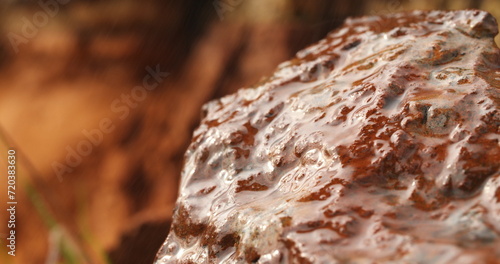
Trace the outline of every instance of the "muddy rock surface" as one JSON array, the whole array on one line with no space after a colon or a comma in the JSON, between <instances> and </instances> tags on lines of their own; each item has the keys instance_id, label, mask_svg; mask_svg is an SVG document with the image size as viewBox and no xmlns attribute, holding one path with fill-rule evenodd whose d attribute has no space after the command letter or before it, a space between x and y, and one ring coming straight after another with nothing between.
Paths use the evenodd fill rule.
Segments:
<instances>
[{"instance_id":1,"label":"muddy rock surface","mask_svg":"<svg viewBox=\"0 0 500 264\"><path fill-rule=\"evenodd\" d=\"M495 19L485 11L415 12L350 19L318 43L298 52L296 58L281 64L272 76L253 87L208 103L203 110L204 117L186 154L182 180L171 231L156 260L156 264L169 263L498 263L500 258L500 52L492 38L498 33Z\"/></svg>"}]
</instances>

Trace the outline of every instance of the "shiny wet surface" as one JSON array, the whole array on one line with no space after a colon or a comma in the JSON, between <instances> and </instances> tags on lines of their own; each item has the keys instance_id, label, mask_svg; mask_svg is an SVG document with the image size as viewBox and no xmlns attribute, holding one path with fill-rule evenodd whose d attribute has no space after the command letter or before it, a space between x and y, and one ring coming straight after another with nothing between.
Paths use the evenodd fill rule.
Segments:
<instances>
[{"instance_id":1,"label":"shiny wet surface","mask_svg":"<svg viewBox=\"0 0 500 264\"><path fill-rule=\"evenodd\" d=\"M413 12L381 17L369 17L347 20L344 26L332 32L324 40L299 52L296 58L282 64L272 77L254 87L209 103L204 108L204 118L187 152L180 193L171 233L158 255L157 263L417 263L496 263L500 256L500 112L500 53L493 41L498 29L494 18L485 12L473 11L449 12Z\"/></svg>"}]
</instances>

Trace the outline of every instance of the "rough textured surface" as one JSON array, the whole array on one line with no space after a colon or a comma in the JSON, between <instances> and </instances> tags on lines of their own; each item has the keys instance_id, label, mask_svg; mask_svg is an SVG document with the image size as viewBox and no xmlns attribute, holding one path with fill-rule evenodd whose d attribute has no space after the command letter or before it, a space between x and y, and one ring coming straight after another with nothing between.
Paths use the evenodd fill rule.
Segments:
<instances>
[{"instance_id":1,"label":"rough textured surface","mask_svg":"<svg viewBox=\"0 0 500 264\"><path fill-rule=\"evenodd\" d=\"M207 104L204 110L205 116L187 152L181 187L171 232L158 255L157 263L424 263L496 263L500 256L500 115L498 111L500 103L500 53L492 39L497 33L496 20L490 15L482 11L426 12L417 11L381 17L366 17L348 20L343 27L329 34L326 39L298 53L296 58L282 64L272 77L251 89L242 89L238 93Z\"/></svg>"}]
</instances>

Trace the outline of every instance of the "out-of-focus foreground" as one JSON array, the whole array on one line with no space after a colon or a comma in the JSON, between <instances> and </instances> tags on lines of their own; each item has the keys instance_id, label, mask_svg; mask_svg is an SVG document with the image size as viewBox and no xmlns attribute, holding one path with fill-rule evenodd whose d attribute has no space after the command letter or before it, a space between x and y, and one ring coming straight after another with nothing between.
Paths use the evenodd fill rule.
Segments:
<instances>
[{"instance_id":1,"label":"out-of-focus foreground","mask_svg":"<svg viewBox=\"0 0 500 264\"><path fill-rule=\"evenodd\" d=\"M366 1L362 0L340 1L257 0L173 1L151 0L91 0L10 0L1 3L0 76L0 160L2 175L0 184L0 263L152 263L157 250L166 237L176 196L183 155L189 143L192 131L199 121L201 104L245 86L250 86L300 49L322 38L348 16L371 15L418 9L448 9L481 8L500 18L500 4L494 0L472 1L424 1L410 0ZM17 171L15 196L16 206L16 257L8 255L9 222L7 187L7 149L16 149Z\"/></svg>"}]
</instances>

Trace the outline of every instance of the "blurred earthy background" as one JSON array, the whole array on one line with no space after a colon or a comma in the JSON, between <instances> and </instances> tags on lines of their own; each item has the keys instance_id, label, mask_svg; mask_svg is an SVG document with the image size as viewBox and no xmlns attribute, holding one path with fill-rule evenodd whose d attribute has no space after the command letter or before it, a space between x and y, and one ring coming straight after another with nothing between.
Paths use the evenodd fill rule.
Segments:
<instances>
[{"instance_id":1,"label":"blurred earthy background","mask_svg":"<svg viewBox=\"0 0 500 264\"><path fill-rule=\"evenodd\" d=\"M352 0L348 1L328 0L305 1L291 0L214 0L207 1L122 0L5 0L0 3L0 170L0 263L152 263L157 250L167 235L176 196L183 156L193 130L199 121L201 104L255 83L263 76L270 74L279 63L292 57L296 51L322 38L349 16L374 15L417 9L448 9L481 8L500 18L500 2L493 0L474 1L462 0L392 0L384 1ZM16 229L16 257L7 255L8 218L7 207L7 149L17 150Z\"/></svg>"}]
</instances>

